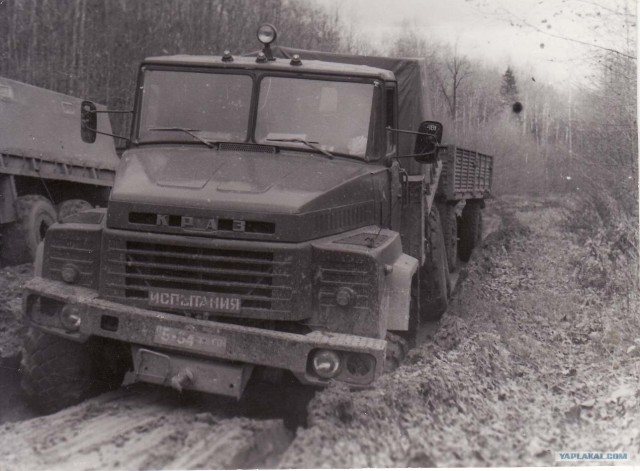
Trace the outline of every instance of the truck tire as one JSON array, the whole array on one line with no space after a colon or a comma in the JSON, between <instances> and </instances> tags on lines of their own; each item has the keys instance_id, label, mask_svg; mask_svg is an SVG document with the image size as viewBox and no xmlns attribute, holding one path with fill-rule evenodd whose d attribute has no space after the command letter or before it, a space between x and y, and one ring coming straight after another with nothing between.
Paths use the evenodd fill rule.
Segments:
<instances>
[{"instance_id":1,"label":"truck tire","mask_svg":"<svg viewBox=\"0 0 640 471\"><path fill-rule=\"evenodd\" d=\"M469 261L473 250L480 243L482 236L483 223L482 216L482 207L480 203L476 201L468 201L464 208L458 225L459 239L458 253L461 260L465 262Z\"/></svg>"},{"instance_id":2,"label":"truck tire","mask_svg":"<svg viewBox=\"0 0 640 471\"><path fill-rule=\"evenodd\" d=\"M93 207L90 203L84 200L80 199L71 199L64 201L58 205L58 221L61 222L66 218L84 210L89 209Z\"/></svg>"},{"instance_id":3,"label":"truck tire","mask_svg":"<svg viewBox=\"0 0 640 471\"><path fill-rule=\"evenodd\" d=\"M2 248L2 258L5 263L15 265L32 261L35 257L38 245L43 239L48 228L57 221L57 213L50 201L42 196L38 195L26 195L18 198L17 203L18 219L10 224L3 233Z\"/></svg>"},{"instance_id":4,"label":"truck tire","mask_svg":"<svg viewBox=\"0 0 640 471\"><path fill-rule=\"evenodd\" d=\"M31 326L27 332L22 351L21 369L22 375L21 387L34 408L44 413L49 414L78 403L83 400L119 386L124 376L124 370L117 371L113 369L111 360L113 352L107 346L94 343L90 340L86 343L79 343L43 332Z\"/></svg>"},{"instance_id":5,"label":"truck tire","mask_svg":"<svg viewBox=\"0 0 640 471\"><path fill-rule=\"evenodd\" d=\"M442 205L439 208L444 238L447 262L448 262L448 267L450 272L455 270L458 260L458 240L457 217L455 211L455 207L451 205Z\"/></svg>"},{"instance_id":6,"label":"truck tire","mask_svg":"<svg viewBox=\"0 0 640 471\"><path fill-rule=\"evenodd\" d=\"M437 207L433 205L425 226L425 250L426 260L420 272L420 303L421 319L431 321L440 319L448 306L448 279L449 273L442 225Z\"/></svg>"},{"instance_id":7,"label":"truck tire","mask_svg":"<svg viewBox=\"0 0 640 471\"><path fill-rule=\"evenodd\" d=\"M384 372L387 373L392 372L400 366L404 360L408 352L408 348L407 341L399 335L395 334L391 332L387 332L385 340L387 341L387 346L386 350Z\"/></svg>"}]
</instances>

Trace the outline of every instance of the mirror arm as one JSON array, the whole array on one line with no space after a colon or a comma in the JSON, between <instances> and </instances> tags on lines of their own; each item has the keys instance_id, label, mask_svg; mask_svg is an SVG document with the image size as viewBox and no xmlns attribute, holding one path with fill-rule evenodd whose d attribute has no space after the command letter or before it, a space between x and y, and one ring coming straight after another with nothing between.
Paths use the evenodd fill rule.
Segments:
<instances>
[{"instance_id":1,"label":"mirror arm","mask_svg":"<svg viewBox=\"0 0 640 471\"><path fill-rule=\"evenodd\" d=\"M133 110L87 110L88 113L94 114L101 113L116 114L120 113L124 114L133 113Z\"/></svg>"},{"instance_id":2,"label":"mirror arm","mask_svg":"<svg viewBox=\"0 0 640 471\"><path fill-rule=\"evenodd\" d=\"M423 133L412 131L397 129L389 127L384 128L388 131L403 133L411 134L416 135L429 137L433 137L433 135L431 134Z\"/></svg>"},{"instance_id":3,"label":"mirror arm","mask_svg":"<svg viewBox=\"0 0 640 471\"><path fill-rule=\"evenodd\" d=\"M401 155L393 158L397 158L399 159L403 158L422 157L434 155L437 159L438 158L439 152L440 150L447 149L448 145L440 145L440 144L436 146L436 151L432 153L428 154L415 154Z\"/></svg>"},{"instance_id":4,"label":"mirror arm","mask_svg":"<svg viewBox=\"0 0 640 471\"><path fill-rule=\"evenodd\" d=\"M127 137L113 134L111 134L99 131L83 124L82 125L82 129L85 129L95 133L104 135L114 137L125 140L128 142L131 142L131 139Z\"/></svg>"},{"instance_id":5,"label":"mirror arm","mask_svg":"<svg viewBox=\"0 0 640 471\"><path fill-rule=\"evenodd\" d=\"M403 159L401 158L427 157L429 157L433 156L436 160L438 157L436 152L433 153L429 154L415 154L401 155L393 158Z\"/></svg>"}]
</instances>

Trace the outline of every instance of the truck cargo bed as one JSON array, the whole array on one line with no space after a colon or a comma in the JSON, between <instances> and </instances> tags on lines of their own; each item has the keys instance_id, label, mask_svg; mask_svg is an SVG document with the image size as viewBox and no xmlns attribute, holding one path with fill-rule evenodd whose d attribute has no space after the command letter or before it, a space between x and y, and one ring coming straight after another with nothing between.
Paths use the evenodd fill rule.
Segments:
<instances>
[{"instance_id":1,"label":"truck cargo bed","mask_svg":"<svg viewBox=\"0 0 640 471\"><path fill-rule=\"evenodd\" d=\"M481 198L487 197L490 193L492 181L493 165L493 157L488 155L451 145L440 151L443 166L438 193L448 200L455 200Z\"/></svg>"},{"instance_id":2,"label":"truck cargo bed","mask_svg":"<svg viewBox=\"0 0 640 471\"><path fill-rule=\"evenodd\" d=\"M103 180L99 184L111 186L119 159L112 136L98 135L95 142L91 143L84 142L81 138L80 127L80 115L81 99L0 77L0 153L3 157L3 161L0 165L0 173L25 174L36 172L38 177L74 181L94 181ZM98 128L102 131L111 134L111 127L108 116L101 112L98 116ZM98 110L105 111L104 105L97 105Z\"/></svg>"}]
</instances>

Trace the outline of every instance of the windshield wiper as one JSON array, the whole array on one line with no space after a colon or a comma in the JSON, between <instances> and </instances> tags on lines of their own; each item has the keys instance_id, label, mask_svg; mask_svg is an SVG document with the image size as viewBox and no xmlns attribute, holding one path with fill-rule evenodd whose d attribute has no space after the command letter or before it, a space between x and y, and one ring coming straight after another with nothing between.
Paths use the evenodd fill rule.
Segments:
<instances>
[{"instance_id":1,"label":"windshield wiper","mask_svg":"<svg viewBox=\"0 0 640 471\"><path fill-rule=\"evenodd\" d=\"M287 138L285 139L266 139L267 141L278 142L283 142L300 143L306 145L306 146L323 154L331 159L335 158L332 154L318 146L314 144L320 144L316 141L308 141L303 139L297 138Z\"/></svg>"},{"instance_id":2,"label":"windshield wiper","mask_svg":"<svg viewBox=\"0 0 640 471\"><path fill-rule=\"evenodd\" d=\"M180 131L185 133L193 137L204 144L211 149L215 147L213 143L204 139L196 134L194 133L201 131L197 129L191 129L179 127L157 127L155 128L149 128L148 131Z\"/></svg>"}]
</instances>

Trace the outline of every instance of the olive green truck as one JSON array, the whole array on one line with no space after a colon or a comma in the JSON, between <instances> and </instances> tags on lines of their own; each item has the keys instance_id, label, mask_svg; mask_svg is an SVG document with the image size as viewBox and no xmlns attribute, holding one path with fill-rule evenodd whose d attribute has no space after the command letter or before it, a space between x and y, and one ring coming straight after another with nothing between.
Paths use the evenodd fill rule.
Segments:
<instances>
[{"instance_id":1,"label":"olive green truck","mask_svg":"<svg viewBox=\"0 0 640 471\"><path fill-rule=\"evenodd\" d=\"M385 371L398 365L414 340L419 323L443 315L458 270L481 238L483 199L489 195L492 175L492 157L441 143L442 125L424 119L423 66L420 60L340 55L271 46L276 31L267 25L258 29L263 51L249 55L148 57L140 66L129 145L121 158L107 208L82 211L49 228L36 261L36 276L25 286L24 315L29 327L22 358L23 389L43 410L52 411L124 382L147 382L240 398L249 378L295 377L302 384L324 386L335 380L355 387L369 385ZM86 101L82 106L83 135L91 141L96 107Z\"/></svg>"}]
</instances>

